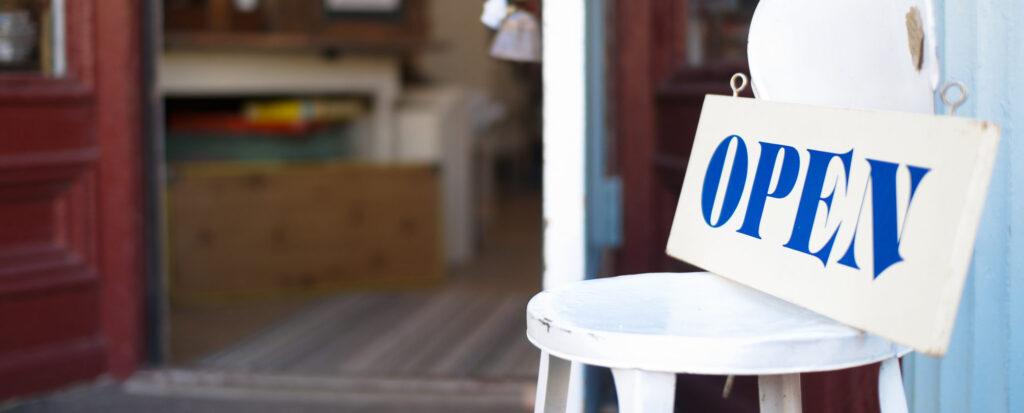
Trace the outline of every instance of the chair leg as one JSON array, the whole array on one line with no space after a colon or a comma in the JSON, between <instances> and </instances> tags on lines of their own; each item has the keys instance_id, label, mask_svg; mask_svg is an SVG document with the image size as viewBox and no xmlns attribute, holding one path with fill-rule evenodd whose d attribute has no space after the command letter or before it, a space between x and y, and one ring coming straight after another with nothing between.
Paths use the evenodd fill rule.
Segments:
<instances>
[{"instance_id":1,"label":"chair leg","mask_svg":"<svg viewBox=\"0 0 1024 413\"><path fill-rule=\"evenodd\" d=\"M671 413L673 409L675 393L676 376L672 373L653 372L633 369L612 369L618 398L619 412L624 413Z\"/></svg>"},{"instance_id":2,"label":"chair leg","mask_svg":"<svg viewBox=\"0 0 1024 413\"><path fill-rule=\"evenodd\" d=\"M908 408L901 373L899 359L894 357L882 362L879 374L879 391L880 411L884 413L908 413Z\"/></svg>"},{"instance_id":3,"label":"chair leg","mask_svg":"<svg viewBox=\"0 0 1024 413\"><path fill-rule=\"evenodd\" d=\"M777 375L765 375L759 376L758 381L760 408L761 413L801 413L802 411L800 376L798 372L793 374Z\"/></svg>"},{"instance_id":4,"label":"chair leg","mask_svg":"<svg viewBox=\"0 0 1024 413\"><path fill-rule=\"evenodd\" d=\"M571 373L571 362L551 355L543 350L541 353L534 413L565 413L567 408L567 402Z\"/></svg>"}]
</instances>

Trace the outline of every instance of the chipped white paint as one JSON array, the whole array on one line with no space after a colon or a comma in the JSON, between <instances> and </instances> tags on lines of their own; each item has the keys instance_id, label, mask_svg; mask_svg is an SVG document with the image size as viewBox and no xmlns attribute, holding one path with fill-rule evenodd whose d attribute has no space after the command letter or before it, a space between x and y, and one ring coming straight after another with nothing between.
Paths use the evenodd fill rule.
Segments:
<instances>
[{"instance_id":1,"label":"chipped white paint","mask_svg":"<svg viewBox=\"0 0 1024 413\"><path fill-rule=\"evenodd\" d=\"M701 374L783 374L804 371L823 371L876 362L904 353L909 349L835 321L777 298L710 273L653 273L590 280L540 293L531 300L527 309L527 335L531 342L554 356L607 367ZM636 305L639 297L643 297L643 305Z\"/></svg>"},{"instance_id":2,"label":"chipped white paint","mask_svg":"<svg viewBox=\"0 0 1024 413\"><path fill-rule=\"evenodd\" d=\"M674 392L666 373L765 375L782 375L804 372L833 370L891 359L910 351L879 337L865 333L748 287L709 273L655 273L589 280L540 293L531 300L527 309L527 337L545 353L554 358L614 368L617 391L628 402L623 411L670 411ZM793 391L794 379L779 381L779 390L771 400L783 407L800 398ZM547 388L553 387L549 374L543 383Z\"/></svg>"},{"instance_id":3,"label":"chipped white paint","mask_svg":"<svg viewBox=\"0 0 1024 413\"><path fill-rule=\"evenodd\" d=\"M585 5L583 0L543 1L542 25L543 45L544 117L543 180L544 252L543 286L546 290L584 279L585 251L584 212L585 204L584 178L585 134ZM583 411L582 370L573 369L567 402L569 412Z\"/></svg>"},{"instance_id":4,"label":"chipped white paint","mask_svg":"<svg viewBox=\"0 0 1024 413\"><path fill-rule=\"evenodd\" d=\"M857 108L933 113L933 93L939 81L939 63L937 58L935 20L931 0L868 0L846 1L796 0L761 0L757 6L750 29L748 55L754 91L758 99ZM920 10L924 36L921 69L917 69L908 44L907 14L913 6Z\"/></svg>"},{"instance_id":5,"label":"chipped white paint","mask_svg":"<svg viewBox=\"0 0 1024 413\"><path fill-rule=\"evenodd\" d=\"M582 0L545 2L543 15L544 59L543 73L544 81L544 168L543 213L545 222L544 237L544 288L547 289L584 279L584 209L585 205L584 180L585 71L584 64L584 6Z\"/></svg>"}]
</instances>

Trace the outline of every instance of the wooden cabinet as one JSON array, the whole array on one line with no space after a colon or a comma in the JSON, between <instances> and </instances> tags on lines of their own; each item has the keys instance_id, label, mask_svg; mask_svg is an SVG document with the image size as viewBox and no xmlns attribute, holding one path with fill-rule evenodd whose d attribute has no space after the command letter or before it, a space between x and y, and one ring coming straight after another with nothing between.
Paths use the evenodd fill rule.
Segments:
<instances>
[{"instance_id":1,"label":"wooden cabinet","mask_svg":"<svg viewBox=\"0 0 1024 413\"><path fill-rule=\"evenodd\" d=\"M433 284L443 279L444 267L439 176L430 166L382 166L329 162L296 164L221 162L175 165L168 190L171 263L171 299L180 304L219 302L226 299L279 297L285 295L320 293L342 288L378 288Z\"/></svg>"}]
</instances>

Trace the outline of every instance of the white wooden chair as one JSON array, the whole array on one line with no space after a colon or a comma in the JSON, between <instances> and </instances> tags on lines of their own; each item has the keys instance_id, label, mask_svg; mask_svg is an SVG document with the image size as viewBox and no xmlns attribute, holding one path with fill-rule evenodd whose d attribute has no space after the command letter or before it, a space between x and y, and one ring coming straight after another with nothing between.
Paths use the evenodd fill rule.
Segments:
<instances>
[{"instance_id":1,"label":"white wooden chair","mask_svg":"<svg viewBox=\"0 0 1024 413\"><path fill-rule=\"evenodd\" d=\"M709 273L653 273L585 281L540 293L530 301L527 311L527 336L542 351L535 412L565 412L571 371L587 364L612 368L621 412L671 412L674 400L675 374L758 375L761 412L800 412L800 373L842 369L880 362L879 389L881 410L887 413L907 411L898 358L911 350L845 325L750 288ZM938 74L931 0L822 2L815 0L759 3L750 32L749 54L756 95L762 99L827 105L930 113ZM923 35L922 49L907 51L907 36ZM923 28L909 25L914 14L924 18ZM879 13L899 18L882 19ZM862 27L876 27L868 34Z\"/></svg>"},{"instance_id":2,"label":"white wooden chair","mask_svg":"<svg viewBox=\"0 0 1024 413\"><path fill-rule=\"evenodd\" d=\"M672 412L676 373L727 375L758 375L761 412L800 412L800 373L842 369L883 361L879 377L880 404L884 413L907 411L898 358L911 350L844 325L745 286L709 273L652 273L585 281L535 295L527 307L527 337L542 351L535 412L565 412L571 370L586 364L612 368L621 412Z\"/></svg>"}]
</instances>

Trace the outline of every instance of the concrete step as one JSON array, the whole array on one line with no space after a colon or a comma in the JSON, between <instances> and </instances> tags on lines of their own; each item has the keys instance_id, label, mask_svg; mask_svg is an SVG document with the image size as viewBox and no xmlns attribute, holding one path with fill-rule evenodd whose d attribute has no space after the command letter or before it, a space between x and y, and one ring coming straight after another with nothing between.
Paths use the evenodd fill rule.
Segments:
<instances>
[{"instance_id":1,"label":"concrete step","mask_svg":"<svg viewBox=\"0 0 1024 413\"><path fill-rule=\"evenodd\" d=\"M505 380L486 380L459 378L423 377L353 377L280 374L271 373L180 369L160 369L140 372L124 383L124 390L126 394L164 397L209 398L226 400L310 403L357 408L407 408L445 407L455 411L528 411L532 408L535 386L532 382Z\"/></svg>"}]
</instances>

